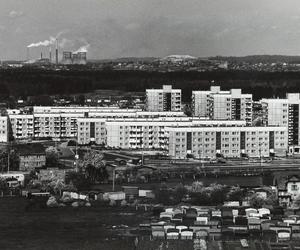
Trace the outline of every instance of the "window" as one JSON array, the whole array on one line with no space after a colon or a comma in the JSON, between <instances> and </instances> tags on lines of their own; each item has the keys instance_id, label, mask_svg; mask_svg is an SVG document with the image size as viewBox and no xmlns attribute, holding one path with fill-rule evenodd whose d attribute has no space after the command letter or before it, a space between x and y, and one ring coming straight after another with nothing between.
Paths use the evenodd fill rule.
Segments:
<instances>
[{"instance_id":1,"label":"window","mask_svg":"<svg viewBox=\"0 0 300 250\"><path fill-rule=\"evenodd\" d=\"M291 187L291 191L297 191L298 190L298 186L296 184L292 184Z\"/></svg>"}]
</instances>

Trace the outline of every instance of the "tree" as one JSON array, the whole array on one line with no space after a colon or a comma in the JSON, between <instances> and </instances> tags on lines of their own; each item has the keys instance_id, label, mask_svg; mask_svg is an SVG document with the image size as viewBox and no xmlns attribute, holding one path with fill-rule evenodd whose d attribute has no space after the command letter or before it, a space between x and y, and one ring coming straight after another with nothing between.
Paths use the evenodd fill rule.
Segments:
<instances>
[{"instance_id":1,"label":"tree","mask_svg":"<svg viewBox=\"0 0 300 250\"><path fill-rule=\"evenodd\" d=\"M259 195L258 194L254 194L250 197L249 202L250 206L254 208L261 208L265 203L265 199Z\"/></svg>"},{"instance_id":2,"label":"tree","mask_svg":"<svg viewBox=\"0 0 300 250\"><path fill-rule=\"evenodd\" d=\"M212 204L217 204L215 205L222 204L223 204L226 199L226 193L227 195L226 188L224 185L218 184L213 183L205 190L209 190L210 198Z\"/></svg>"},{"instance_id":3,"label":"tree","mask_svg":"<svg viewBox=\"0 0 300 250\"><path fill-rule=\"evenodd\" d=\"M214 183L210 185L205 187L202 182L195 182L191 185L193 186L188 187L188 191L190 192L191 199L193 204L200 205L216 205L221 204L226 200L227 188L226 186L220 184L216 184Z\"/></svg>"},{"instance_id":4,"label":"tree","mask_svg":"<svg viewBox=\"0 0 300 250\"><path fill-rule=\"evenodd\" d=\"M8 185L6 179L5 179L1 177L0 178L0 192L2 197L4 195L2 194L8 191Z\"/></svg>"},{"instance_id":5,"label":"tree","mask_svg":"<svg viewBox=\"0 0 300 250\"><path fill-rule=\"evenodd\" d=\"M45 152L46 152L46 167L49 168L53 168L58 166L59 162L59 153L57 149L55 147L51 146L52 147L48 147Z\"/></svg>"},{"instance_id":6,"label":"tree","mask_svg":"<svg viewBox=\"0 0 300 250\"><path fill-rule=\"evenodd\" d=\"M294 200L292 204L292 207L296 208L300 208L300 195L298 195Z\"/></svg>"},{"instance_id":7,"label":"tree","mask_svg":"<svg viewBox=\"0 0 300 250\"><path fill-rule=\"evenodd\" d=\"M229 201L242 201L245 195L244 196L244 191L238 186L232 186L227 194L226 200L227 199Z\"/></svg>"},{"instance_id":8,"label":"tree","mask_svg":"<svg viewBox=\"0 0 300 250\"><path fill-rule=\"evenodd\" d=\"M174 198L177 203L179 203L184 197L187 193L187 189L184 187L182 183L178 184L175 188L174 193Z\"/></svg>"},{"instance_id":9,"label":"tree","mask_svg":"<svg viewBox=\"0 0 300 250\"><path fill-rule=\"evenodd\" d=\"M106 168L106 162L104 159L104 155L94 150L93 150L86 152L81 163L82 168L85 173L87 178L92 182L99 181L103 181L108 178L108 174Z\"/></svg>"},{"instance_id":10,"label":"tree","mask_svg":"<svg viewBox=\"0 0 300 250\"><path fill-rule=\"evenodd\" d=\"M76 101L77 101L78 104L83 106L85 103L85 96L81 94L81 95L78 96Z\"/></svg>"},{"instance_id":11,"label":"tree","mask_svg":"<svg viewBox=\"0 0 300 250\"><path fill-rule=\"evenodd\" d=\"M89 179L82 173L78 172L69 172L66 177L66 183L69 184L73 185L78 191L84 190L88 190L90 187L91 183Z\"/></svg>"},{"instance_id":12,"label":"tree","mask_svg":"<svg viewBox=\"0 0 300 250\"><path fill-rule=\"evenodd\" d=\"M7 148L7 151L2 151L0 154L0 159L1 171L5 172L8 171L8 154L9 156L9 170L12 171L18 171L19 169L19 156L15 150L10 150L12 149Z\"/></svg>"},{"instance_id":13,"label":"tree","mask_svg":"<svg viewBox=\"0 0 300 250\"><path fill-rule=\"evenodd\" d=\"M156 186L154 190L155 197L158 203L161 203L166 205L170 205L171 203L171 197L172 193L165 183L162 183L159 187Z\"/></svg>"}]
</instances>

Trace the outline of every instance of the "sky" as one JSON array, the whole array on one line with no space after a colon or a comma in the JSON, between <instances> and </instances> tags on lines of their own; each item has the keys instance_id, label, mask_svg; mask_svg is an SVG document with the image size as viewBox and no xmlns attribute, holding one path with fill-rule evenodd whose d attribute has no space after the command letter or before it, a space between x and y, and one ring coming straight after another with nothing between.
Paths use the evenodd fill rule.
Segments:
<instances>
[{"instance_id":1,"label":"sky","mask_svg":"<svg viewBox=\"0 0 300 250\"><path fill-rule=\"evenodd\" d=\"M238 56L258 54L273 54L300 55L300 0L295 0L0 0L0 60L15 59L25 59L27 55L26 47L30 44L48 40L52 37L59 37L60 51L65 50L74 51L83 46L88 46L88 58L101 59L127 57L162 57L173 54L185 54L202 57L219 55L228 56ZM42 53L48 54L49 47L31 47L29 51L31 59L37 57Z\"/></svg>"}]
</instances>

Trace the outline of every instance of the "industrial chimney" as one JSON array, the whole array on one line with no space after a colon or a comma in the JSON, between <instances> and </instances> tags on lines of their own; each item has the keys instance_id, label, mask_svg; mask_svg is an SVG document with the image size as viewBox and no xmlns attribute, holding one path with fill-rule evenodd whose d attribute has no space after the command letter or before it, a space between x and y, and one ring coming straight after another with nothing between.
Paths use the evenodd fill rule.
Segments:
<instances>
[{"instance_id":1,"label":"industrial chimney","mask_svg":"<svg viewBox=\"0 0 300 250\"><path fill-rule=\"evenodd\" d=\"M27 51L26 60L29 61L30 57L30 49L31 48L27 47Z\"/></svg>"},{"instance_id":2,"label":"industrial chimney","mask_svg":"<svg viewBox=\"0 0 300 250\"><path fill-rule=\"evenodd\" d=\"M41 51L41 59L43 59L43 53Z\"/></svg>"},{"instance_id":3,"label":"industrial chimney","mask_svg":"<svg viewBox=\"0 0 300 250\"><path fill-rule=\"evenodd\" d=\"M49 58L51 64L52 61L52 53L51 44L49 47Z\"/></svg>"},{"instance_id":4,"label":"industrial chimney","mask_svg":"<svg viewBox=\"0 0 300 250\"><path fill-rule=\"evenodd\" d=\"M58 65L58 39L56 39L56 49L55 53L57 54L55 54L56 58L56 65Z\"/></svg>"}]
</instances>

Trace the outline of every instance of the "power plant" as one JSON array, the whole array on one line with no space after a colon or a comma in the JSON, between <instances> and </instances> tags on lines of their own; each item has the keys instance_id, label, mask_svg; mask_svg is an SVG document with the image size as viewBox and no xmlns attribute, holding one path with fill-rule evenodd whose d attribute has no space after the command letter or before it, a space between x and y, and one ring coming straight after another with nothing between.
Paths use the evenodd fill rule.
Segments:
<instances>
[{"instance_id":1,"label":"power plant","mask_svg":"<svg viewBox=\"0 0 300 250\"><path fill-rule=\"evenodd\" d=\"M46 64L51 64L55 63L57 66L59 63L59 43L58 38L49 37L51 39L36 43L33 43L27 46L27 52L26 56L27 64L43 64L48 63ZM62 54L62 59L60 63L66 65L70 65L74 64L81 65L85 65L87 62L87 50L89 46L88 43L87 45L80 47L77 51L73 52L69 51L63 51ZM49 58L45 57L43 57L43 51L41 51L41 54L40 59L31 59L30 56L30 48L37 48L39 47L48 47L49 49ZM52 47L55 43L55 62L52 61Z\"/></svg>"},{"instance_id":2,"label":"power plant","mask_svg":"<svg viewBox=\"0 0 300 250\"><path fill-rule=\"evenodd\" d=\"M84 65L87 63L87 52L73 52L73 53L69 51L64 51L61 63L67 65L73 64Z\"/></svg>"}]
</instances>

